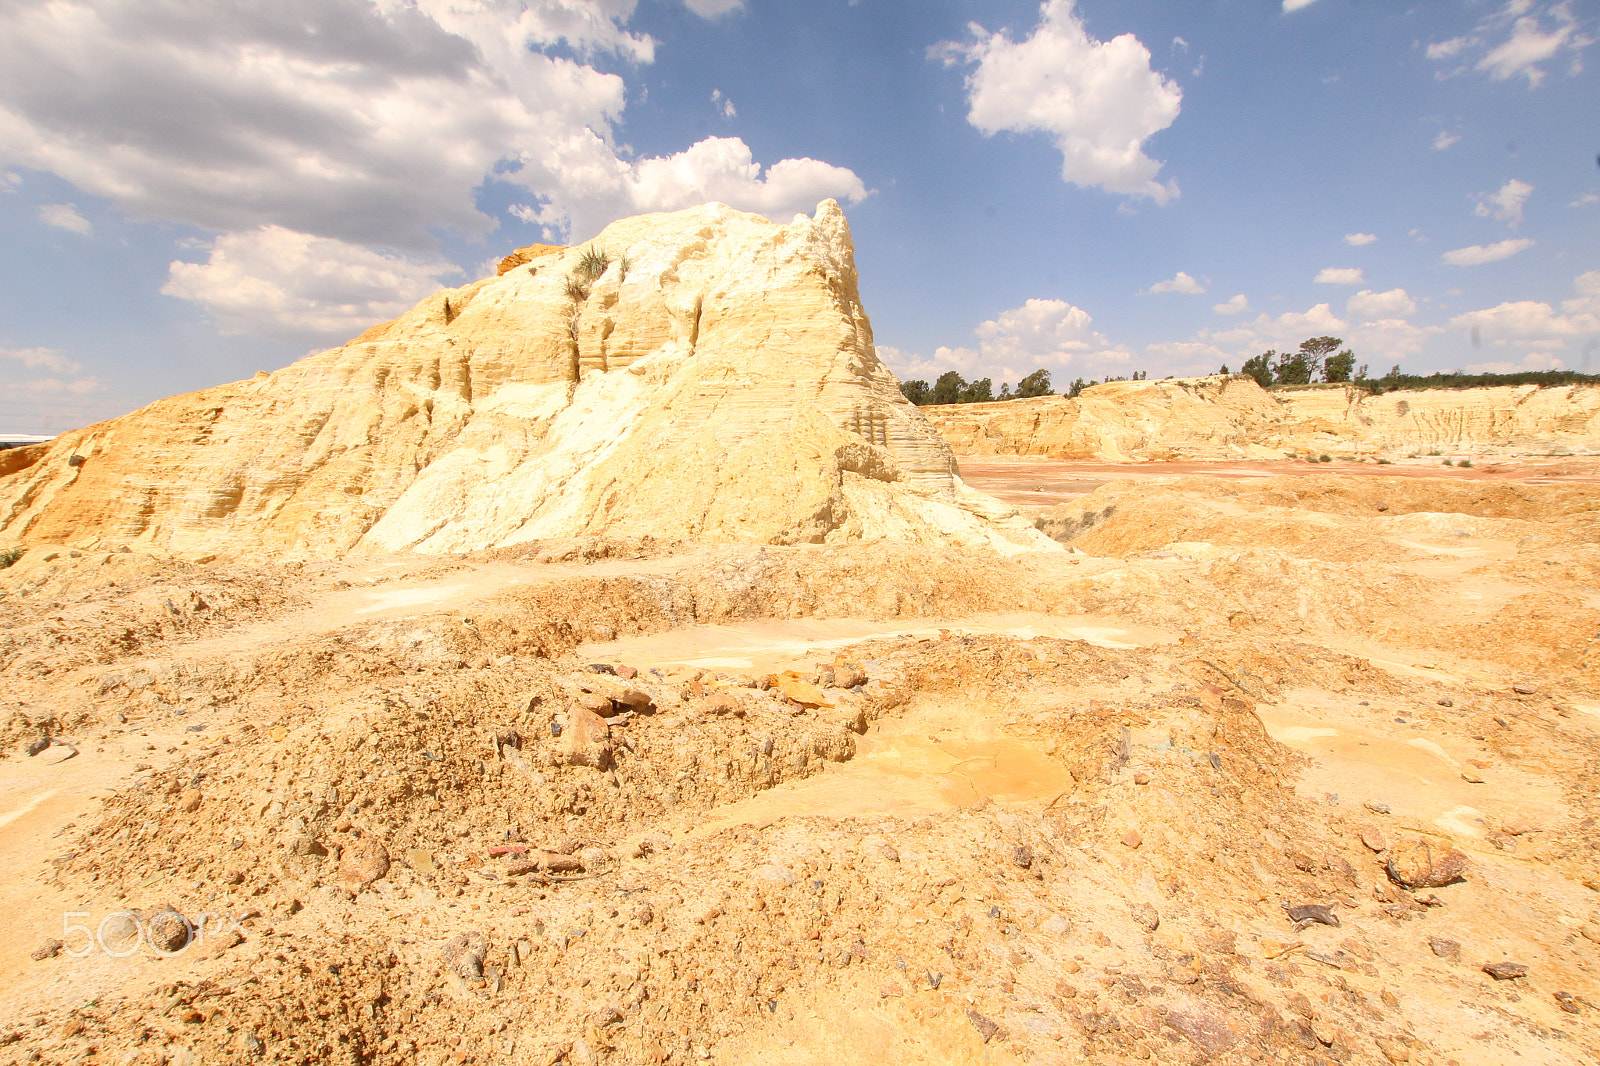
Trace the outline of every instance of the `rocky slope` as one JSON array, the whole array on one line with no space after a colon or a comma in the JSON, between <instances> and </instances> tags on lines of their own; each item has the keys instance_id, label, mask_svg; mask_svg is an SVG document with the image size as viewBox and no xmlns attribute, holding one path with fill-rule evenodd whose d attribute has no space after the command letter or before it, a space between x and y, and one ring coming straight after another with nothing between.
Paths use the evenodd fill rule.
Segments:
<instances>
[{"instance_id":1,"label":"rocky slope","mask_svg":"<svg viewBox=\"0 0 1600 1066\"><path fill-rule=\"evenodd\" d=\"M874 351L870 324L860 304L849 229L836 203L784 226L718 205L618 221L582 250L535 246L508 257L499 276L435 294L406 314L335 348L255 379L160 401L133 414L5 454L0 471L0 543L143 544L198 553L330 555L403 549L439 553L583 534L776 543L830 542L872 535L1018 549L1043 540L1008 509L962 485L947 447L900 393Z\"/></svg>"},{"instance_id":2,"label":"rocky slope","mask_svg":"<svg viewBox=\"0 0 1600 1066\"><path fill-rule=\"evenodd\" d=\"M1392 392L1377 397L1352 386L1266 391L1244 376L1109 383L1089 389L1073 400L1058 396L985 404L935 406L922 409L957 455L1012 455L1114 461L1280 457L1305 452L1391 456L1435 449L1496 456L1600 453L1600 388L1589 386L1540 387L1532 386Z\"/></svg>"}]
</instances>

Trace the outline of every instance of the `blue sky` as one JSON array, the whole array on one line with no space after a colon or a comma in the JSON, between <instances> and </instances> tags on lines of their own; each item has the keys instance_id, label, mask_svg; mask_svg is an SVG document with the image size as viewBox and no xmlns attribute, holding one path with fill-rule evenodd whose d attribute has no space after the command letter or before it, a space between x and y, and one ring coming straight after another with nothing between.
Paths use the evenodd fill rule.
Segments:
<instances>
[{"instance_id":1,"label":"blue sky","mask_svg":"<svg viewBox=\"0 0 1600 1066\"><path fill-rule=\"evenodd\" d=\"M1592 0L1186 0L284 0L11 0L0 14L0 431L52 432L124 412L162 396L249 376L346 339L438 288L480 277L506 250L536 240L584 241L612 218L717 199L783 220L831 195L845 204L881 356L903 377L931 378L948 369L1009 382L1044 366L1060 389L1077 376L1198 374L1326 332L1343 337L1373 370L1600 368L1600 6Z\"/></svg>"}]
</instances>

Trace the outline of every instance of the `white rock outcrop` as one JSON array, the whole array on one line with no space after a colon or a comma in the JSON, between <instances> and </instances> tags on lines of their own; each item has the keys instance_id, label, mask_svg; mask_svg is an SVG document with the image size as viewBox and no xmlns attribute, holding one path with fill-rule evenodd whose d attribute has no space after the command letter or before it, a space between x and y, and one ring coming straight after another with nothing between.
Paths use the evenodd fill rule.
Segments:
<instances>
[{"instance_id":1,"label":"white rock outcrop","mask_svg":"<svg viewBox=\"0 0 1600 1066\"><path fill-rule=\"evenodd\" d=\"M835 201L782 225L717 204L618 221L581 249L521 249L501 275L435 294L401 317L272 374L157 402L133 414L0 455L0 543L142 543L167 549L235 553L455 552L579 534L795 544L884 538L965 544L1010 552L1055 547L1010 508L963 485L948 446L909 402L875 354L869 320L860 305L849 226ZM581 265L589 252L605 252L606 264Z\"/></svg>"}]
</instances>

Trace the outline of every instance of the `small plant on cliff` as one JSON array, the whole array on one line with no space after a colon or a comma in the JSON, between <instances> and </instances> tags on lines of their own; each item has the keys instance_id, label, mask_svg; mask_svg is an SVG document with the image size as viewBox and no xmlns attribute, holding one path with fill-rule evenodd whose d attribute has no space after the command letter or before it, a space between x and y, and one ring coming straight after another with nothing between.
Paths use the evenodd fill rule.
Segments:
<instances>
[{"instance_id":1,"label":"small plant on cliff","mask_svg":"<svg viewBox=\"0 0 1600 1066\"><path fill-rule=\"evenodd\" d=\"M1318 461L1322 463L1328 463L1332 462L1331 457L1327 454L1320 454Z\"/></svg>"},{"instance_id":2,"label":"small plant on cliff","mask_svg":"<svg viewBox=\"0 0 1600 1066\"><path fill-rule=\"evenodd\" d=\"M577 266L577 275L585 281L591 283L605 273L611 262L609 254L603 249L597 248L591 245L585 248L581 254Z\"/></svg>"},{"instance_id":3,"label":"small plant on cliff","mask_svg":"<svg viewBox=\"0 0 1600 1066\"><path fill-rule=\"evenodd\" d=\"M0 569L8 568L20 560L25 553L26 549L20 546L0 550Z\"/></svg>"}]
</instances>

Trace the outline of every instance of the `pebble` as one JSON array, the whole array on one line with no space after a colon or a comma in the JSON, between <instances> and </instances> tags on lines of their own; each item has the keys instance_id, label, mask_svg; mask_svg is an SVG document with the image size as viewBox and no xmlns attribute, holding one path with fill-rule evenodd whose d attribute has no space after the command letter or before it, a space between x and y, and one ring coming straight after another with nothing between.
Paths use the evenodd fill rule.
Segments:
<instances>
[{"instance_id":1,"label":"pebble","mask_svg":"<svg viewBox=\"0 0 1600 1066\"><path fill-rule=\"evenodd\" d=\"M178 805L180 810L185 813L192 813L199 810L203 797L199 789L189 788L182 793Z\"/></svg>"},{"instance_id":2,"label":"pebble","mask_svg":"<svg viewBox=\"0 0 1600 1066\"><path fill-rule=\"evenodd\" d=\"M1359 832L1359 837L1364 846L1374 853L1383 852L1387 847L1387 842L1380 829L1374 826L1363 826Z\"/></svg>"},{"instance_id":3,"label":"pebble","mask_svg":"<svg viewBox=\"0 0 1600 1066\"><path fill-rule=\"evenodd\" d=\"M1437 700L1437 704L1442 707L1453 708L1454 704L1453 700L1449 698L1441 698Z\"/></svg>"},{"instance_id":4,"label":"pebble","mask_svg":"<svg viewBox=\"0 0 1600 1066\"><path fill-rule=\"evenodd\" d=\"M998 1024L974 1010L969 1008L966 1012L969 1021L978 1032L986 1044L1000 1031Z\"/></svg>"},{"instance_id":5,"label":"pebble","mask_svg":"<svg viewBox=\"0 0 1600 1066\"><path fill-rule=\"evenodd\" d=\"M1023 869L1027 869L1032 866L1035 858L1033 850L1028 845L1018 845L1012 851L1011 859L1014 864Z\"/></svg>"},{"instance_id":6,"label":"pebble","mask_svg":"<svg viewBox=\"0 0 1600 1066\"><path fill-rule=\"evenodd\" d=\"M1336 927L1340 925L1339 919L1327 906L1311 904L1284 907L1288 916L1298 929L1308 924L1315 923Z\"/></svg>"},{"instance_id":7,"label":"pebble","mask_svg":"<svg viewBox=\"0 0 1600 1066\"><path fill-rule=\"evenodd\" d=\"M1148 932L1154 932L1160 927L1160 915L1156 908L1148 903L1140 903L1132 907L1132 914L1135 921Z\"/></svg>"},{"instance_id":8,"label":"pebble","mask_svg":"<svg viewBox=\"0 0 1600 1066\"><path fill-rule=\"evenodd\" d=\"M1513 692L1520 695L1531 695L1535 694L1539 691L1535 685L1528 683L1517 683L1512 686Z\"/></svg>"},{"instance_id":9,"label":"pebble","mask_svg":"<svg viewBox=\"0 0 1600 1066\"><path fill-rule=\"evenodd\" d=\"M1386 866L1389 877L1398 884L1409 889L1441 887L1464 879L1468 864L1466 856L1457 849L1442 847L1417 838L1396 845L1390 849Z\"/></svg>"},{"instance_id":10,"label":"pebble","mask_svg":"<svg viewBox=\"0 0 1600 1066\"><path fill-rule=\"evenodd\" d=\"M1121 838L1121 843L1131 849L1136 849L1142 845L1142 837L1136 829L1131 828L1125 832Z\"/></svg>"},{"instance_id":11,"label":"pebble","mask_svg":"<svg viewBox=\"0 0 1600 1066\"><path fill-rule=\"evenodd\" d=\"M1436 957L1455 958L1460 954L1461 946L1458 941L1437 937L1430 937L1428 941L1430 949Z\"/></svg>"},{"instance_id":12,"label":"pebble","mask_svg":"<svg viewBox=\"0 0 1600 1066\"><path fill-rule=\"evenodd\" d=\"M1498 981L1517 979L1527 976L1528 971L1526 966L1517 962L1504 961L1484 965L1481 970Z\"/></svg>"},{"instance_id":13,"label":"pebble","mask_svg":"<svg viewBox=\"0 0 1600 1066\"><path fill-rule=\"evenodd\" d=\"M188 944L191 934L191 926L181 914L169 907L154 914L149 920L147 928L147 937L150 944L155 950L164 954L171 954L181 950Z\"/></svg>"},{"instance_id":14,"label":"pebble","mask_svg":"<svg viewBox=\"0 0 1600 1066\"><path fill-rule=\"evenodd\" d=\"M58 940L47 938L30 954L33 961L44 961L60 954L64 946L62 942Z\"/></svg>"},{"instance_id":15,"label":"pebble","mask_svg":"<svg viewBox=\"0 0 1600 1066\"><path fill-rule=\"evenodd\" d=\"M387 850L381 842L371 837L366 837L344 848L338 870L338 878L346 888L357 891L386 876L390 868L390 860Z\"/></svg>"},{"instance_id":16,"label":"pebble","mask_svg":"<svg viewBox=\"0 0 1600 1066\"><path fill-rule=\"evenodd\" d=\"M1149 774L1141 771L1134 775L1134 783L1140 785L1150 784L1151 778Z\"/></svg>"}]
</instances>

